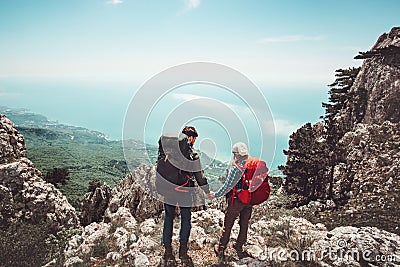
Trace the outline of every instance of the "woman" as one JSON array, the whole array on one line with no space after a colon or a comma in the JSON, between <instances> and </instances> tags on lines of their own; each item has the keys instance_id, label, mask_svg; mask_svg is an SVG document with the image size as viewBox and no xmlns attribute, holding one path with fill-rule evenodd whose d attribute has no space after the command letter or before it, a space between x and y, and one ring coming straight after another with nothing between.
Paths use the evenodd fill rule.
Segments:
<instances>
[{"instance_id":1,"label":"woman","mask_svg":"<svg viewBox=\"0 0 400 267\"><path fill-rule=\"evenodd\" d=\"M217 198L226 195L228 204L225 214L223 231L218 246L213 248L221 263L226 259L224 253L229 241L231 230L237 217L239 218L240 231L235 245L233 246L240 258L242 258L249 255L243 251L243 246L247 239L248 226L252 211L252 205L242 203L236 196L233 189L239 190L242 189L242 177L244 170L244 166L249 156L247 145L241 142L240 142L233 145L232 151L233 155L233 160L226 180L222 187L213 195Z\"/></svg>"}]
</instances>

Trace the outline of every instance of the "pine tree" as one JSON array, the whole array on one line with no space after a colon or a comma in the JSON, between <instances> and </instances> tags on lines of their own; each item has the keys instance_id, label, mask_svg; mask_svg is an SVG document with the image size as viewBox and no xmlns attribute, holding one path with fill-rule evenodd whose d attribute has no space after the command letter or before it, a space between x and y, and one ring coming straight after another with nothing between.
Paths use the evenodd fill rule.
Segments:
<instances>
[{"instance_id":1,"label":"pine tree","mask_svg":"<svg viewBox=\"0 0 400 267\"><path fill-rule=\"evenodd\" d=\"M335 74L336 80L332 84L328 85L330 87L329 96L329 103L322 103L322 105L325 109L325 113L324 120L326 122L332 120L334 116L338 114L342 108L344 108L346 104L349 99L348 93L356 78L360 70L360 67L356 68L352 67L348 69L339 69L335 71L337 73Z\"/></svg>"},{"instance_id":2,"label":"pine tree","mask_svg":"<svg viewBox=\"0 0 400 267\"><path fill-rule=\"evenodd\" d=\"M317 199L324 195L326 185L326 181L324 181L324 172L328 162L326 157L327 149L325 140L323 140L321 128L324 128L320 123L313 126L309 123L307 123L290 136L289 145L289 150L283 153L288 156L286 166L280 166L279 168L286 176L285 185L284 187L288 194L294 194L299 197L297 205L306 204L308 201Z\"/></svg>"},{"instance_id":3,"label":"pine tree","mask_svg":"<svg viewBox=\"0 0 400 267\"><path fill-rule=\"evenodd\" d=\"M334 118L345 108L349 101L352 101L352 97L353 98L349 92L361 68L352 67L348 69L339 69L334 72L336 72L335 77L337 77L333 83L327 86L331 87L330 88L329 93L329 103L322 103L322 105L325 109L325 113L324 120L327 130L328 135L327 140L328 144L333 148L338 140L342 137L344 133L348 131L347 126Z\"/></svg>"},{"instance_id":4,"label":"pine tree","mask_svg":"<svg viewBox=\"0 0 400 267\"><path fill-rule=\"evenodd\" d=\"M359 105L364 92L351 92L350 89L353 85L361 68L354 68L336 70L335 81L329 85L329 103L321 103L325 109L324 124L318 123L313 126L309 123L307 123L290 136L289 145L289 150L284 152L287 157L286 165L278 167L286 175L286 179L284 187L288 194L297 196L296 203L291 203L297 206L305 204L312 200L332 198L333 174L333 169L337 162L340 161L340 156L336 150L337 142L351 127L346 120L338 116L346 108L352 108ZM353 110L356 116L360 112Z\"/></svg>"}]
</instances>

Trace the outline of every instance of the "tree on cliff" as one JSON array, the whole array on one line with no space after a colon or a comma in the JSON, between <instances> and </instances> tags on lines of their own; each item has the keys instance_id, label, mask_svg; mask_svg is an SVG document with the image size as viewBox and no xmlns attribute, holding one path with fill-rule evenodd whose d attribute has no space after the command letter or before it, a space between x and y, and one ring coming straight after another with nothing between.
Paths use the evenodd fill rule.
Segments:
<instances>
[{"instance_id":1,"label":"tree on cliff","mask_svg":"<svg viewBox=\"0 0 400 267\"><path fill-rule=\"evenodd\" d=\"M334 166L338 158L336 154L336 145L339 139L349 130L348 125L341 120L339 114L349 106L359 106L360 94L351 93L350 90L361 68L340 69L336 70L335 81L329 85L329 103L321 103L325 109L324 124L320 123L313 125L307 123L290 136L289 145L289 150L284 152L287 157L286 166L280 166L279 168L286 175L285 190L290 194L297 196L297 201L293 205L300 205L308 203L310 200L323 199L332 195L332 166Z\"/></svg>"},{"instance_id":2,"label":"tree on cliff","mask_svg":"<svg viewBox=\"0 0 400 267\"><path fill-rule=\"evenodd\" d=\"M326 143L323 137L324 133L324 129L322 123L318 123L313 126L309 123L307 123L290 136L289 145L289 150L284 152L287 157L286 166L279 166L279 168L286 175L285 188L288 193L297 197L298 203L295 204L304 204L311 200L314 200L320 197L326 190L326 185L328 181L323 180L325 169L328 163L327 155L327 148Z\"/></svg>"},{"instance_id":3,"label":"tree on cliff","mask_svg":"<svg viewBox=\"0 0 400 267\"><path fill-rule=\"evenodd\" d=\"M358 98L349 93L349 92L361 68L352 67L347 69L339 69L334 72L336 72L335 77L337 77L333 83L327 86L331 87L330 88L329 93L329 103L322 103L322 105L325 109L325 114L323 117L327 131L327 141L329 146L333 148L338 140L343 136L343 134L349 130L344 124L334 118L347 106L349 102L353 102Z\"/></svg>"}]
</instances>

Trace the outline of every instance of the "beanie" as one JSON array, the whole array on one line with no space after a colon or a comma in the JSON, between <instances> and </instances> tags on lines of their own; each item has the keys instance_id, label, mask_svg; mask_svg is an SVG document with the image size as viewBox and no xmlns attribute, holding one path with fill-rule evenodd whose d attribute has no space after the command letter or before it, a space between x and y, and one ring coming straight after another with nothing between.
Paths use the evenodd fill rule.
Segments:
<instances>
[{"instance_id":1,"label":"beanie","mask_svg":"<svg viewBox=\"0 0 400 267\"><path fill-rule=\"evenodd\" d=\"M237 153L241 156L249 155L248 148L246 144L242 142L238 142L233 145L232 152Z\"/></svg>"}]
</instances>

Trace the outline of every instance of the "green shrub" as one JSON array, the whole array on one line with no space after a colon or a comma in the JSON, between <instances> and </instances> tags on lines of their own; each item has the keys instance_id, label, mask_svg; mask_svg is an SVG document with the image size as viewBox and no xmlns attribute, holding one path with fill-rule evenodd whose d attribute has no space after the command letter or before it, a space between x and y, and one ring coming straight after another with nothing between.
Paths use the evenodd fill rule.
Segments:
<instances>
[{"instance_id":1,"label":"green shrub","mask_svg":"<svg viewBox=\"0 0 400 267\"><path fill-rule=\"evenodd\" d=\"M0 249L1 253L0 260L0 266L3 267L16 266L20 267L29 266L40 266L46 264L55 258L58 265L63 265L63 252L70 237L80 231L75 229L64 230L55 235L51 233L49 225L45 223L36 225L28 223L22 223L20 224L11 226L6 229L0 229Z\"/></svg>"},{"instance_id":2,"label":"green shrub","mask_svg":"<svg viewBox=\"0 0 400 267\"><path fill-rule=\"evenodd\" d=\"M69 176L69 172L67 169L59 168L55 168L49 172L46 173L45 177L45 181L51 183L56 186L57 186L58 183L61 183L63 185L65 185L70 178L67 176Z\"/></svg>"},{"instance_id":3,"label":"green shrub","mask_svg":"<svg viewBox=\"0 0 400 267\"><path fill-rule=\"evenodd\" d=\"M49 247L52 244L46 243L46 239L49 235L48 228L46 225L39 225L23 224L16 227L11 227L6 230L0 230L0 247L1 255L0 266L18 266L22 267L27 266L40 266L47 263Z\"/></svg>"}]
</instances>

